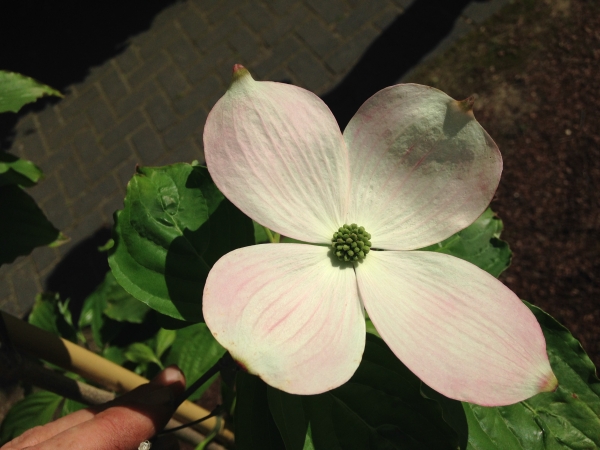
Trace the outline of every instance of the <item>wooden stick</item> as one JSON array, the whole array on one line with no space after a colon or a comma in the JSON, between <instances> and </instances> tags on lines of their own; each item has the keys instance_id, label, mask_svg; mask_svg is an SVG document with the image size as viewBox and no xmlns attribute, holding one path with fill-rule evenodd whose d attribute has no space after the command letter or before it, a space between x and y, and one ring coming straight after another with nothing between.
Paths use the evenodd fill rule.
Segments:
<instances>
[{"instance_id":1,"label":"wooden stick","mask_svg":"<svg viewBox=\"0 0 600 450\"><path fill-rule=\"evenodd\" d=\"M0 312L6 325L11 342L15 347L32 355L97 383L110 390L122 393L133 389L148 382L148 380L112 362L73 343L25 322L5 312ZM174 414L174 418L183 423L194 421L209 414L207 410L186 400L180 406ZM229 447L233 445L234 437L231 431L221 427L216 439ZM217 425L217 419L213 417L194 427L204 434L209 434Z\"/></svg>"},{"instance_id":2,"label":"wooden stick","mask_svg":"<svg viewBox=\"0 0 600 450\"><path fill-rule=\"evenodd\" d=\"M12 379L17 379L62 396L89 406L103 404L111 401L116 397L114 393L104 390L95 387L70 378L38 364L32 362L25 358L18 358L21 360L16 362L16 370L10 374ZM190 428L185 428L174 432L176 437L196 446L206 437ZM175 428L183 424L171 418L165 429Z\"/></svg>"}]
</instances>

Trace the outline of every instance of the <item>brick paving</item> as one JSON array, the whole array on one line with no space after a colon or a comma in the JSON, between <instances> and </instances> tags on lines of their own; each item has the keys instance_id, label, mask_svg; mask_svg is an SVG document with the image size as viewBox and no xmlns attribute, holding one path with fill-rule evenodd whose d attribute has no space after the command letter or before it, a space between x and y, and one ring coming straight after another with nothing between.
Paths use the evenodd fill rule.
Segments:
<instances>
[{"instance_id":1,"label":"brick paving","mask_svg":"<svg viewBox=\"0 0 600 450\"><path fill-rule=\"evenodd\" d=\"M68 87L63 100L38 112L21 117L15 128L16 134L10 152L33 161L43 169L47 177L37 186L28 190L54 224L72 239L69 243L56 249L38 248L32 254L0 268L0 308L21 317L29 310L37 293L43 290L46 279L58 262L76 245L102 227L112 225L112 212L121 208L127 185L136 165L161 165L184 161L202 160L202 131L207 114L229 84L232 65L237 62L246 65L257 79L291 82L322 95L339 83L375 39L411 4L413 0L188 0L173 4L158 14L149 30L130 39L123 52L91 70L84 82ZM457 20L453 31L427 58L449 46L453 41L484 21L509 0L493 0L485 3L470 3Z\"/></svg>"}]
</instances>

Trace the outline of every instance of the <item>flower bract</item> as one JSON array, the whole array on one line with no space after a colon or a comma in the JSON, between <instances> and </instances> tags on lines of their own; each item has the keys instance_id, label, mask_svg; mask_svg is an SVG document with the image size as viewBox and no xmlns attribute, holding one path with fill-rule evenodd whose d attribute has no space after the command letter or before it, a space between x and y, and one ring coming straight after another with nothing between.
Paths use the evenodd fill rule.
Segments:
<instances>
[{"instance_id":1,"label":"flower bract","mask_svg":"<svg viewBox=\"0 0 600 450\"><path fill-rule=\"evenodd\" d=\"M222 257L211 270L204 290L203 315L215 338L248 370L276 388L295 394L317 394L337 387L349 380L359 365L365 345L365 309L381 337L401 361L430 387L449 397L483 405L506 405L557 387L549 364L543 334L534 316L513 292L492 276L468 262L444 254L415 250L445 239L474 222L490 203L500 178L503 163L496 144L474 118L469 101L458 102L435 88L412 84L396 85L378 92L359 109L342 134L330 110L316 95L293 85L255 81L244 67L235 65L232 86L211 111L204 130L205 157L212 178L224 195L253 220L279 233L310 244L265 244L238 249Z\"/></svg>"}]
</instances>

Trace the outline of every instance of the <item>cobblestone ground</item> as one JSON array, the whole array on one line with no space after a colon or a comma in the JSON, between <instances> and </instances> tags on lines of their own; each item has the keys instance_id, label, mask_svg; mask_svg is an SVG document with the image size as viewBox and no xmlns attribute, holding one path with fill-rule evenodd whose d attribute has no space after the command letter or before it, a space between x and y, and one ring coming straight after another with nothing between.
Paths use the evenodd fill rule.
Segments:
<instances>
[{"instance_id":1,"label":"cobblestone ground","mask_svg":"<svg viewBox=\"0 0 600 450\"><path fill-rule=\"evenodd\" d=\"M30 255L0 268L0 309L22 317L32 305L36 294L44 289L45 281L58 262L77 244L103 226L112 226L112 212L121 208L127 185L136 165L161 165L184 161L202 160L202 131L207 114L229 84L232 65L237 62L246 65L257 79L291 82L322 95L341 81L373 41L411 4L412 0L247 0L189 0L174 4L158 14L149 30L132 38L123 52L99 66L91 68L89 76L81 83L68 87L63 100L42 110L22 117L16 125L16 135L10 152L33 161L43 169L47 178L37 186L28 190L54 224L72 239L69 243L56 249L38 248ZM493 0L485 3L471 3L455 23L454 30L433 52L442 51L457 38L482 22L508 0Z\"/></svg>"}]
</instances>

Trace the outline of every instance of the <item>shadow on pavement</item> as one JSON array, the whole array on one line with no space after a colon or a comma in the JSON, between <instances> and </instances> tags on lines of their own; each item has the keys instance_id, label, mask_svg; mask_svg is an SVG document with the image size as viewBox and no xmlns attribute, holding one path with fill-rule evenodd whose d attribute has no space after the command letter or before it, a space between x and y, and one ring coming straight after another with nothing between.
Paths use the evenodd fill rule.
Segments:
<instances>
[{"instance_id":1,"label":"shadow on pavement","mask_svg":"<svg viewBox=\"0 0 600 450\"><path fill-rule=\"evenodd\" d=\"M381 89L394 84L449 35L457 19L472 0L416 0L374 41L357 64L338 86L322 97L335 116L342 131L358 108L371 96Z\"/></svg>"},{"instance_id":2,"label":"shadow on pavement","mask_svg":"<svg viewBox=\"0 0 600 450\"><path fill-rule=\"evenodd\" d=\"M62 91L70 85L84 80L91 67L99 65L123 51L127 46L128 38L148 29L157 13L177 0L113 0L91 1L69 0L3 0L0 16L0 42L4 43L0 60L0 69L22 73ZM24 112L41 109L49 102L55 102L59 99L46 98L26 107L19 115L11 113L0 114L0 148L10 148L13 127Z\"/></svg>"},{"instance_id":3,"label":"shadow on pavement","mask_svg":"<svg viewBox=\"0 0 600 450\"><path fill-rule=\"evenodd\" d=\"M18 42L7 54L3 55L2 68L27 74L59 89L83 80L91 67L97 65L121 52L127 46L127 38L148 28L156 14L176 0L147 0L143 2L131 0L109 0L93 3L76 0L57 0L42 2L31 0L12 0L4 9L11 11L0 18L0 37L5 42ZM364 101L380 89L393 84L439 44L451 31L456 20L472 0L415 0L409 8L400 16L377 38L354 68L336 88L322 97L335 115L342 129ZM110 230L102 229L75 247L58 265L47 280L46 289L80 304L102 280L108 268L105 253L98 253L97 247L103 245L110 237ZM0 146L11 131L19 115L0 115ZM38 102L33 108L43 107L43 102Z\"/></svg>"}]
</instances>

